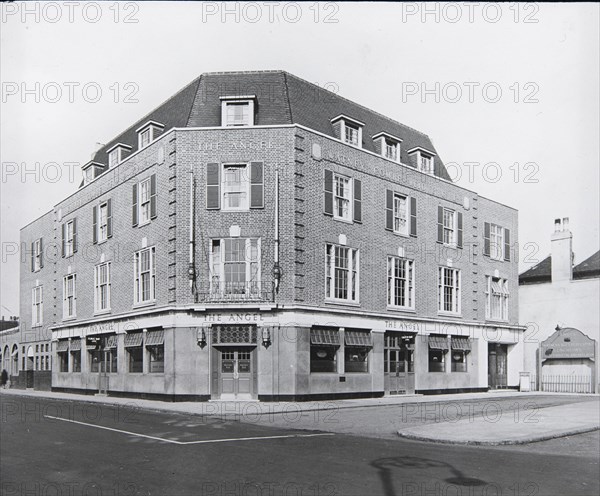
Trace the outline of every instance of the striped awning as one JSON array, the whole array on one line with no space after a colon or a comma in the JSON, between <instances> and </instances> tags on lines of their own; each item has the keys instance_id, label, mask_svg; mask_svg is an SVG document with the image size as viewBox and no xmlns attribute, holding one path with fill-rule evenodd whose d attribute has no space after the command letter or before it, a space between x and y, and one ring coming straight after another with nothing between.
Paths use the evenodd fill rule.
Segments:
<instances>
[{"instance_id":1,"label":"striped awning","mask_svg":"<svg viewBox=\"0 0 600 496\"><path fill-rule=\"evenodd\" d=\"M508 290L508 286L507 283L503 284L498 281L496 281L492 280L491 285L492 293L497 294L503 295L507 295L509 294Z\"/></svg>"},{"instance_id":2,"label":"striped awning","mask_svg":"<svg viewBox=\"0 0 600 496\"><path fill-rule=\"evenodd\" d=\"M319 345L323 345L340 346L340 340L339 333L338 329L332 329L312 328L310 335L310 340L311 344Z\"/></svg>"},{"instance_id":3,"label":"striped awning","mask_svg":"<svg viewBox=\"0 0 600 496\"><path fill-rule=\"evenodd\" d=\"M164 330L158 330L156 331L150 331L147 333L146 340L146 346L154 346L163 345L164 343Z\"/></svg>"},{"instance_id":4,"label":"striped awning","mask_svg":"<svg viewBox=\"0 0 600 496\"><path fill-rule=\"evenodd\" d=\"M67 340L57 341L57 352L67 352L69 349L69 341Z\"/></svg>"},{"instance_id":5,"label":"striped awning","mask_svg":"<svg viewBox=\"0 0 600 496\"><path fill-rule=\"evenodd\" d=\"M70 351L80 351L81 349L81 339L73 339L75 340L71 340L70 347Z\"/></svg>"},{"instance_id":6,"label":"striped awning","mask_svg":"<svg viewBox=\"0 0 600 496\"><path fill-rule=\"evenodd\" d=\"M370 332L360 331L354 331L346 330L345 333L345 345L347 346L368 347L372 347L372 338Z\"/></svg>"},{"instance_id":7,"label":"striped awning","mask_svg":"<svg viewBox=\"0 0 600 496\"><path fill-rule=\"evenodd\" d=\"M468 337L452 337L451 340L451 344L452 350L472 351L471 350L471 345L470 338Z\"/></svg>"},{"instance_id":8,"label":"striped awning","mask_svg":"<svg viewBox=\"0 0 600 496\"><path fill-rule=\"evenodd\" d=\"M117 346L117 336L115 335L110 335L112 336L108 336L106 340L106 346L105 344L106 349L110 349L118 347Z\"/></svg>"},{"instance_id":9,"label":"striped awning","mask_svg":"<svg viewBox=\"0 0 600 496\"><path fill-rule=\"evenodd\" d=\"M438 350L442 350L444 351L449 349L448 344L446 337L442 336L434 336L430 335L428 341L430 350L431 349Z\"/></svg>"},{"instance_id":10,"label":"striped awning","mask_svg":"<svg viewBox=\"0 0 600 496\"><path fill-rule=\"evenodd\" d=\"M130 333L125 335L125 339L124 344L125 347L138 347L142 345L143 336L143 332L138 332L134 333Z\"/></svg>"}]
</instances>

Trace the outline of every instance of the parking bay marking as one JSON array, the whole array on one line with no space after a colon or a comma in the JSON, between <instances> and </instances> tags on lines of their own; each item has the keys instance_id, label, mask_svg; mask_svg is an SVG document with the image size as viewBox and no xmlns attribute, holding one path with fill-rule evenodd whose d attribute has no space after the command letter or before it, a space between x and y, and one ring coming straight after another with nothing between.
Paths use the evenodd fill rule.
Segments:
<instances>
[{"instance_id":1,"label":"parking bay marking","mask_svg":"<svg viewBox=\"0 0 600 496\"><path fill-rule=\"evenodd\" d=\"M179 445L204 444L241 441L264 440L290 438L302 438L326 436L332 436L335 434L333 433L298 434L267 436L263 436L236 438L219 439L190 441L180 441L137 433L114 428L63 418L54 416L44 415L45 418L83 425L96 428L149 439L175 444Z\"/></svg>"}]
</instances>

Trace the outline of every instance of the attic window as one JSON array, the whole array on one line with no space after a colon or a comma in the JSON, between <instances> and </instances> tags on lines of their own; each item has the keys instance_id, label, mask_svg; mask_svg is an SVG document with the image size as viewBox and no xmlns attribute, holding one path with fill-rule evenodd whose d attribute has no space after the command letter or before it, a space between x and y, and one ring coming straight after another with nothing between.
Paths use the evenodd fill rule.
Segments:
<instances>
[{"instance_id":1,"label":"attic window","mask_svg":"<svg viewBox=\"0 0 600 496\"><path fill-rule=\"evenodd\" d=\"M142 149L149 145L153 141L161 134L164 129L164 125L160 123L153 121L149 121L135 131L138 133L138 149Z\"/></svg>"},{"instance_id":2,"label":"attic window","mask_svg":"<svg viewBox=\"0 0 600 496\"><path fill-rule=\"evenodd\" d=\"M362 148L362 129L365 124L342 114L331 120L336 135L341 141L355 147Z\"/></svg>"},{"instance_id":3,"label":"attic window","mask_svg":"<svg viewBox=\"0 0 600 496\"><path fill-rule=\"evenodd\" d=\"M402 140L401 139L389 134L381 132L373 137L376 145L380 152L381 156L399 163L401 162L400 157L400 148Z\"/></svg>"},{"instance_id":4,"label":"attic window","mask_svg":"<svg viewBox=\"0 0 600 496\"><path fill-rule=\"evenodd\" d=\"M131 146L119 143L112 147L107 151L108 155L108 165L110 169L121 163L125 158L125 154L131 151Z\"/></svg>"},{"instance_id":5,"label":"attic window","mask_svg":"<svg viewBox=\"0 0 600 496\"><path fill-rule=\"evenodd\" d=\"M435 154L431 151L421 147L416 147L408 151L409 156L414 157L416 162L415 165L418 170L427 174L434 175L434 160Z\"/></svg>"},{"instance_id":6,"label":"attic window","mask_svg":"<svg viewBox=\"0 0 600 496\"><path fill-rule=\"evenodd\" d=\"M88 184L91 182L105 171L105 166L106 165L91 161L84 165L82 168L84 184Z\"/></svg>"},{"instance_id":7,"label":"attic window","mask_svg":"<svg viewBox=\"0 0 600 496\"><path fill-rule=\"evenodd\" d=\"M224 127L237 127L250 126L254 125L254 102L256 97L253 95L248 96L221 97L221 125Z\"/></svg>"}]
</instances>

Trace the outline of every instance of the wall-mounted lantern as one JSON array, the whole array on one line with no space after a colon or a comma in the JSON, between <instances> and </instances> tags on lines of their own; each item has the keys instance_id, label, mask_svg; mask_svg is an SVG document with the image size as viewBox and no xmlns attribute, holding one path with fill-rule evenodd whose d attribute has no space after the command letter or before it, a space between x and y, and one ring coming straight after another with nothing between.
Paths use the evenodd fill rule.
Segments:
<instances>
[{"instance_id":1,"label":"wall-mounted lantern","mask_svg":"<svg viewBox=\"0 0 600 496\"><path fill-rule=\"evenodd\" d=\"M262 343L265 348L268 348L271 344L271 337L270 328L266 327L262 329Z\"/></svg>"},{"instance_id":2,"label":"wall-mounted lantern","mask_svg":"<svg viewBox=\"0 0 600 496\"><path fill-rule=\"evenodd\" d=\"M197 337L197 342L198 346L202 349L206 346L207 342L206 337L206 332L204 328L198 330Z\"/></svg>"}]
</instances>

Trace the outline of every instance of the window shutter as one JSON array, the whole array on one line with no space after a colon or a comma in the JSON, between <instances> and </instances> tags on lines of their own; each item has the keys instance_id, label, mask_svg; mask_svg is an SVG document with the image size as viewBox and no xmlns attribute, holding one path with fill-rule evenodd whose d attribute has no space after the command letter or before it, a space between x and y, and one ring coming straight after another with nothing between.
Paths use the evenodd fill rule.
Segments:
<instances>
[{"instance_id":1,"label":"window shutter","mask_svg":"<svg viewBox=\"0 0 600 496\"><path fill-rule=\"evenodd\" d=\"M332 171L325 169L324 174L324 213L327 215L333 216L333 175Z\"/></svg>"},{"instance_id":2,"label":"window shutter","mask_svg":"<svg viewBox=\"0 0 600 496\"><path fill-rule=\"evenodd\" d=\"M393 195L394 197L393 191L388 189L386 192L386 225L385 229L388 230L393 231Z\"/></svg>"},{"instance_id":3,"label":"window shutter","mask_svg":"<svg viewBox=\"0 0 600 496\"><path fill-rule=\"evenodd\" d=\"M362 223L362 184L360 180L355 179L353 180L354 186L354 199L353 218L354 222Z\"/></svg>"},{"instance_id":4,"label":"window shutter","mask_svg":"<svg viewBox=\"0 0 600 496\"><path fill-rule=\"evenodd\" d=\"M417 237L417 201L415 197L410 197L410 236Z\"/></svg>"},{"instance_id":5,"label":"window shutter","mask_svg":"<svg viewBox=\"0 0 600 496\"><path fill-rule=\"evenodd\" d=\"M250 204L250 208L264 208L264 185L263 162L251 162L250 167L250 173L251 175L250 180L251 186L250 197L251 195Z\"/></svg>"},{"instance_id":6,"label":"window shutter","mask_svg":"<svg viewBox=\"0 0 600 496\"><path fill-rule=\"evenodd\" d=\"M97 206L93 206L93 243L96 244L97 242Z\"/></svg>"},{"instance_id":7,"label":"window shutter","mask_svg":"<svg viewBox=\"0 0 600 496\"><path fill-rule=\"evenodd\" d=\"M462 249L463 245L463 215L461 212L457 212L457 247Z\"/></svg>"},{"instance_id":8,"label":"window shutter","mask_svg":"<svg viewBox=\"0 0 600 496\"><path fill-rule=\"evenodd\" d=\"M442 206L438 206L438 216L437 237L437 242L439 243L443 243L443 208Z\"/></svg>"},{"instance_id":9,"label":"window shutter","mask_svg":"<svg viewBox=\"0 0 600 496\"><path fill-rule=\"evenodd\" d=\"M31 271L34 272L35 270L35 242L32 242L31 245Z\"/></svg>"},{"instance_id":10,"label":"window shutter","mask_svg":"<svg viewBox=\"0 0 600 496\"><path fill-rule=\"evenodd\" d=\"M156 178L156 174L152 174L150 180L150 218L153 219L157 217L157 197Z\"/></svg>"},{"instance_id":11,"label":"window shutter","mask_svg":"<svg viewBox=\"0 0 600 496\"><path fill-rule=\"evenodd\" d=\"M220 209L220 184L219 180L220 172L220 165L217 163L208 163L206 170L206 209Z\"/></svg>"},{"instance_id":12,"label":"window shutter","mask_svg":"<svg viewBox=\"0 0 600 496\"><path fill-rule=\"evenodd\" d=\"M63 223L62 226L62 257L65 257L66 253L66 223Z\"/></svg>"},{"instance_id":13,"label":"window shutter","mask_svg":"<svg viewBox=\"0 0 600 496\"><path fill-rule=\"evenodd\" d=\"M112 237L112 203L111 199L107 199L107 236L108 238Z\"/></svg>"},{"instance_id":14,"label":"window shutter","mask_svg":"<svg viewBox=\"0 0 600 496\"><path fill-rule=\"evenodd\" d=\"M73 221L73 253L76 253L78 249L77 230L77 218L74 218Z\"/></svg>"},{"instance_id":15,"label":"window shutter","mask_svg":"<svg viewBox=\"0 0 600 496\"><path fill-rule=\"evenodd\" d=\"M132 185L132 226L134 227L138 225L138 184L136 183Z\"/></svg>"},{"instance_id":16,"label":"window shutter","mask_svg":"<svg viewBox=\"0 0 600 496\"><path fill-rule=\"evenodd\" d=\"M504 229L504 260L506 261L510 261L511 257L510 256L510 230L508 229Z\"/></svg>"},{"instance_id":17,"label":"window shutter","mask_svg":"<svg viewBox=\"0 0 600 496\"><path fill-rule=\"evenodd\" d=\"M484 256L490 256L490 223L486 222L484 224L484 248L483 252Z\"/></svg>"},{"instance_id":18,"label":"window shutter","mask_svg":"<svg viewBox=\"0 0 600 496\"><path fill-rule=\"evenodd\" d=\"M39 239L40 243L40 268L43 268L44 264L44 257L43 242L43 238L41 238Z\"/></svg>"}]
</instances>

